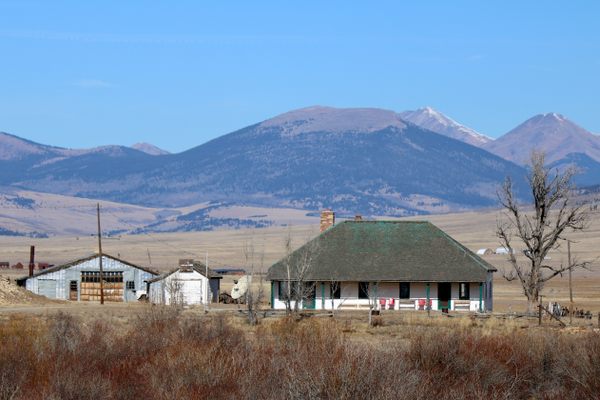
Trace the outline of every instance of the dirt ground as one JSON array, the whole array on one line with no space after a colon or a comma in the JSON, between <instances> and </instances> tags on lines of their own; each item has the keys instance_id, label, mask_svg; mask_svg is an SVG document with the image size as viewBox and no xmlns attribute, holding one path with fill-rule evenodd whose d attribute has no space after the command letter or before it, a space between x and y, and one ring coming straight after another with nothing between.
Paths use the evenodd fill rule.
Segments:
<instances>
[{"instance_id":1,"label":"dirt ground","mask_svg":"<svg viewBox=\"0 0 600 400\"><path fill-rule=\"evenodd\" d=\"M203 261L208 253L209 266L213 268L232 267L266 271L268 267L284 255L284 240L289 235L296 248L318 233L318 225L225 231L125 236L103 240L104 252L162 272L176 265L179 258L194 258ZM29 256L29 245L36 245L36 257L38 261L59 264L92 254L97 249L97 239L92 237L57 237L42 239L0 237L0 261L8 261L12 264L20 261L26 264ZM573 275L574 306L595 312L600 312L600 213L593 213L588 231L571 235L573 257L579 260L593 261L591 269L575 271ZM483 248L498 248L499 244L495 234L497 220L502 219L502 214L496 210L462 213L411 218L431 221L473 251ZM507 282L502 276L502 271L509 267L504 255L491 255L482 257L499 269L494 280L494 310L500 312L523 311L527 306L518 282ZM568 304L568 279L565 274L549 282L543 292L544 299ZM566 245L551 253L551 263L558 266L567 261ZM0 274L13 279L26 273L26 271L2 270ZM222 290L230 290L236 276L225 276L222 282ZM84 310L95 312L93 305L79 305ZM270 286L265 282L265 294L268 302Z\"/></svg>"}]
</instances>

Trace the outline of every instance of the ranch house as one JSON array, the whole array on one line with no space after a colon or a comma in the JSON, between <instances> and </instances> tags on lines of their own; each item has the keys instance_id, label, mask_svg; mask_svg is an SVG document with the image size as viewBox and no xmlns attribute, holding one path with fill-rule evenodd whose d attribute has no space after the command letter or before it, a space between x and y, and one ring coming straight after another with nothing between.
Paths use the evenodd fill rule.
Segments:
<instances>
[{"instance_id":1,"label":"ranch house","mask_svg":"<svg viewBox=\"0 0 600 400\"><path fill-rule=\"evenodd\" d=\"M492 275L497 269L488 263L431 223L418 221L363 221L359 218L333 226L334 220L330 210L328 215L322 217L321 234L271 267L266 278L271 281L271 304L274 309L286 308L286 299L291 291L298 290L300 284L304 287L300 307L306 309L350 309L374 306L379 309L436 310L492 311L493 293Z\"/></svg>"},{"instance_id":2,"label":"ranch house","mask_svg":"<svg viewBox=\"0 0 600 400\"><path fill-rule=\"evenodd\" d=\"M33 275L21 278L17 281L19 285L34 293L45 296L49 298L78 301L100 301L100 278L99 255L95 254L88 257L80 259L64 264L45 269ZM105 301L120 302L136 301L141 295L146 293L146 281L158 275L155 271L133 264L104 253L102 259L103 275L103 289Z\"/></svg>"}]
</instances>

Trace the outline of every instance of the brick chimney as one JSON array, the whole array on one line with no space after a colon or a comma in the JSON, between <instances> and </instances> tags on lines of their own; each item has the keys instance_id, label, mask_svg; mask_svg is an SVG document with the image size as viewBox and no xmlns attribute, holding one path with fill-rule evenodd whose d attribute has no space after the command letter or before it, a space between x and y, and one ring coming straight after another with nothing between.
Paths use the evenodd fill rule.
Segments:
<instances>
[{"instance_id":1,"label":"brick chimney","mask_svg":"<svg viewBox=\"0 0 600 400\"><path fill-rule=\"evenodd\" d=\"M35 268L35 246L30 246L30 253L29 272L29 277L33 276L34 266Z\"/></svg>"},{"instance_id":2,"label":"brick chimney","mask_svg":"<svg viewBox=\"0 0 600 400\"><path fill-rule=\"evenodd\" d=\"M179 259L179 265L180 271L185 272L191 272L194 265L194 260L192 259Z\"/></svg>"},{"instance_id":3,"label":"brick chimney","mask_svg":"<svg viewBox=\"0 0 600 400\"><path fill-rule=\"evenodd\" d=\"M323 232L335 224L335 215L334 211L327 209L329 210L324 210L321 212L320 225L320 232Z\"/></svg>"},{"instance_id":4,"label":"brick chimney","mask_svg":"<svg viewBox=\"0 0 600 400\"><path fill-rule=\"evenodd\" d=\"M358 214L356 216L355 214L354 220L355 222L359 222L363 221L362 215Z\"/></svg>"}]
</instances>

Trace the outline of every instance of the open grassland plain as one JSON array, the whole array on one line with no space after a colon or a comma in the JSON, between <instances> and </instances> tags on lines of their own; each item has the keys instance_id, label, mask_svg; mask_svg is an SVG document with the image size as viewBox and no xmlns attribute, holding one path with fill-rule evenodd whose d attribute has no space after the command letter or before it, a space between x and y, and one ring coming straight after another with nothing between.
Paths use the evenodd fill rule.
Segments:
<instances>
[{"instance_id":1,"label":"open grassland plain","mask_svg":"<svg viewBox=\"0 0 600 400\"><path fill-rule=\"evenodd\" d=\"M0 319L0 399L186 399L190 398L291 399L519 399L596 399L600 390L600 335L590 330L559 330L547 327L523 329L523 321L482 320L465 316L452 318L409 313L389 319L383 315L378 327L368 327L364 315L340 315L335 318L265 318L256 326L249 326L242 315L206 314L193 310L184 311L163 307L140 306L125 324L114 315L80 316L61 312L46 315L14 314Z\"/></svg>"},{"instance_id":2,"label":"open grassland plain","mask_svg":"<svg viewBox=\"0 0 600 400\"><path fill-rule=\"evenodd\" d=\"M256 271L265 271L285 254L284 241L290 236L294 247L300 246L319 232L317 225L301 225L297 226L256 229L224 230L207 232L128 235L104 239L102 248L107 253L137 264L155 269L160 272L176 267L179 258L193 258L204 261L208 255L209 266L213 268L232 267L250 269L253 264ZM66 236L42 239L5 237L0 237L0 261L21 262L26 263L29 256L29 245L36 245L36 259L41 262L59 264L89 255L97 249L97 238L90 236ZM574 271L573 284L575 306L596 312L600 311L600 213L592 213L588 230L571 235L573 258L592 261L591 269ZM495 235L497 221L502 218L502 213L497 210L416 217L411 220L428 220L441 228L473 251L483 248L497 249L499 243ZM500 270L494 277L494 307L497 312L524 311L527 305L518 282L506 282L502 275L502 270L510 268L505 255L490 255L482 257ZM568 303L568 276L557 277L548 283L542 293L546 300ZM566 244L551 253L549 263L556 265L567 262ZM26 271L2 270L0 274L13 278L23 275ZM222 290L230 290L234 277L227 276L222 281ZM270 290L265 282L265 291ZM518 256L524 262L524 256Z\"/></svg>"}]
</instances>

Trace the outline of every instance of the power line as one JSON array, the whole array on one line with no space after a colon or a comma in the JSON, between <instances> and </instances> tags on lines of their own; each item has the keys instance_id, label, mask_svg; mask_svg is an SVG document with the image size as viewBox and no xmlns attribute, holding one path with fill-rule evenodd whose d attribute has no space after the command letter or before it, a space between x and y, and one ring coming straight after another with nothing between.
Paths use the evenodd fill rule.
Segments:
<instances>
[{"instance_id":1,"label":"power line","mask_svg":"<svg viewBox=\"0 0 600 400\"><path fill-rule=\"evenodd\" d=\"M147 236L153 240L181 253L189 255L195 258L199 258L200 254L191 252L174 245L164 239L158 238L148 232L139 231L139 233ZM115 218L120 222L134 229L138 230L140 227L123 220L118 216L108 210L104 209L107 213L111 215ZM207 260L212 264L216 264L219 266L225 267L230 265L230 263L226 263L222 261L215 259L211 257Z\"/></svg>"}]
</instances>

